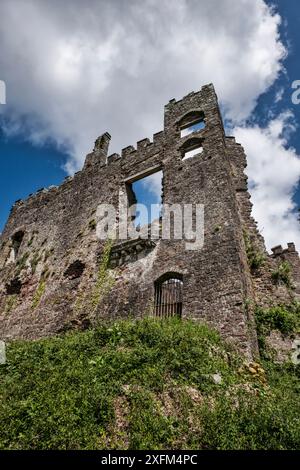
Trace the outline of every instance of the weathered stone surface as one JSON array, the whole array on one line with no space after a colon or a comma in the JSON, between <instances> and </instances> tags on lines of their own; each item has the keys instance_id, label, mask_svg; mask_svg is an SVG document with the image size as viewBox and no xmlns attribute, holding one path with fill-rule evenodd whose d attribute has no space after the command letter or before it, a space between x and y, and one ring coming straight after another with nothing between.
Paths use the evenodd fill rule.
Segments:
<instances>
[{"instance_id":1,"label":"weathered stone surface","mask_svg":"<svg viewBox=\"0 0 300 470\"><path fill-rule=\"evenodd\" d=\"M26 200L15 202L0 241L0 335L3 339L20 338L36 338L56 333L72 326L83 326L102 318L132 315L137 317L153 313L154 289L155 281L166 273L178 273L183 279L183 316L207 322L218 329L223 336L235 342L244 353L250 356L257 351L257 340L251 309L244 306L249 299L263 303L289 298L287 290L272 283L270 272L277 264L277 256L283 257L292 264L296 287L296 293L300 294L300 268L299 257L292 245L278 255L268 256L251 213L251 204L244 172L246 158L242 147L232 138L225 136L216 95L212 84L195 93L191 93L179 101L171 100L165 107L163 131L155 134L152 142L146 138L122 150L121 155L107 156L110 136L107 132L97 139L93 151L87 156L83 170L66 179L61 186L40 191ZM157 169L163 170L163 202L205 204L205 237L203 249L187 251L183 240L134 241L123 245L124 240L118 240L113 247L108 269L105 275L101 266L105 244L96 237L97 208L100 203L109 203L118 208L120 190L133 205L135 197L128 185L137 178ZM245 229L267 257L266 267L253 276L248 266L243 233ZM200 113L204 117L205 128L181 138L181 126ZM191 139L201 142L203 152L187 160L182 159Z\"/></svg>"},{"instance_id":2,"label":"weathered stone surface","mask_svg":"<svg viewBox=\"0 0 300 470\"><path fill-rule=\"evenodd\" d=\"M6 364L6 346L4 341L0 340L0 365L2 365Z\"/></svg>"},{"instance_id":3,"label":"weathered stone surface","mask_svg":"<svg viewBox=\"0 0 300 470\"><path fill-rule=\"evenodd\" d=\"M296 364L300 364L300 337L287 336L276 330L273 330L266 339L267 347L275 354L274 360L279 363L282 363L286 361L291 361Z\"/></svg>"}]
</instances>

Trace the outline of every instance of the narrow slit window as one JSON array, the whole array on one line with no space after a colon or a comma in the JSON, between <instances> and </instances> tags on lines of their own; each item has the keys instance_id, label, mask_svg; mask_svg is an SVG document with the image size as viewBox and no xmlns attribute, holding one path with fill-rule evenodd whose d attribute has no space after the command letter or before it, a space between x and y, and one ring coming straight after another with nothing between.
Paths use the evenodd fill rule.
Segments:
<instances>
[{"instance_id":1,"label":"narrow slit window","mask_svg":"<svg viewBox=\"0 0 300 470\"><path fill-rule=\"evenodd\" d=\"M24 237L24 233L23 231L19 231L15 233L12 238L12 256L14 259L14 261L17 257Z\"/></svg>"}]
</instances>

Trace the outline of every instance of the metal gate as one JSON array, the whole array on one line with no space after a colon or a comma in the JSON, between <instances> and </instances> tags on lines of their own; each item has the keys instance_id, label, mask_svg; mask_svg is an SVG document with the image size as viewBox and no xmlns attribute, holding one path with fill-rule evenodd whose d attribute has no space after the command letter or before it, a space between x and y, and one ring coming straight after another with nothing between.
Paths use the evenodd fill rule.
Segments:
<instances>
[{"instance_id":1,"label":"metal gate","mask_svg":"<svg viewBox=\"0 0 300 470\"><path fill-rule=\"evenodd\" d=\"M183 281L179 279L175 278L170 278L162 282L157 281L155 284L155 300L154 315L161 317L169 317L177 315L181 317L182 311L182 295Z\"/></svg>"}]
</instances>

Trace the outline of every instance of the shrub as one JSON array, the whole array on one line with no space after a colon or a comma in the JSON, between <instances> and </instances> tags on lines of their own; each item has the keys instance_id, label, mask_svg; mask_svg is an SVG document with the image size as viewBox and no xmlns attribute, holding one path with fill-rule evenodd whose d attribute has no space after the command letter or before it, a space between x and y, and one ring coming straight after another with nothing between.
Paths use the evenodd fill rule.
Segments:
<instances>
[{"instance_id":1,"label":"shrub","mask_svg":"<svg viewBox=\"0 0 300 470\"><path fill-rule=\"evenodd\" d=\"M263 253L255 246L248 233L244 231L244 238L248 262L250 269L255 270L256 270L263 266L265 262L265 257Z\"/></svg>"},{"instance_id":2,"label":"shrub","mask_svg":"<svg viewBox=\"0 0 300 470\"><path fill-rule=\"evenodd\" d=\"M281 284L279 283L285 284L288 288L292 288L291 273L291 267L288 261L282 261L284 262L280 263L277 269L273 271L271 275L273 280L278 284Z\"/></svg>"},{"instance_id":3,"label":"shrub","mask_svg":"<svg viewBox=\"0 0 300 470\"><path fill-rule=\"evenodd\" d=\"M300 304L296 302L289 305L279 305L268 308L255 307L255 318L256 322L259 345L261 353L264 357L267 354L265 340L266 336L268 336L272 330L277 330L285 335L289 335L297 333L300 327Z\"/></svg>"},{"instance_id":4,"label":"shrub","mask_svg":"<svg viewBox=\"0 0 300 470\"><path fill-rule=\"evenodd\" d=\"M70 332L62 336L35 341L20 341L9 344L7 350L7 364L0 367L0 449L181 449L300 449L299 371L295 368L277 368L270 363L264 362L268 385L264 385L253 376L240 372L243 359L221 340L218 333L201 324L175 318L163 320L146 318L142 320L126 320L103 324L84 332ZM210 377L217 372L222 376L222 384L216 384Z\"/></svg>"},{"instance_id":5,"label":"shrub","mask_svg":"<svg viewBox=\"0 0 300 470\"><path fill-rule=\"evenodd\" d=\"M272 330L278 330L284 334L292 334L296 330L298 323L298 316L300 312L295 312L294 307L286 306L275 306L267 309L257 308L256 311L256 322L259 329L265 328L263 329L267 334Z\"/></svg>"}]
</instances>

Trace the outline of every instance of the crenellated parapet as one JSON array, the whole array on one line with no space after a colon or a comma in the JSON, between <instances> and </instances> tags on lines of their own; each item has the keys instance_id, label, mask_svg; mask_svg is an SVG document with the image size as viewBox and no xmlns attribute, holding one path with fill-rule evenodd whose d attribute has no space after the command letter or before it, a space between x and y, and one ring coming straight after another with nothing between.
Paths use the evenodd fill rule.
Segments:
<instances>
[{"instance_id":1,"label":"crenellated parapet","mask_svg":"<svg viewBox=\"0 0 300 470\"><path fill-rule=\"evenodd\" d=\"M36 338L57 333L83 315L91 317L91 321L128 315L155 314L154 303L158 301L157 288L159 280L175 278L182 287L181 306L180 310L183 317L197 319L214 327L227 339L234 342L248 357L257 352L256 334L251 310L246 311L245 304L250 299L256 302L263 297L282 298L280 288L272 285L271 271L284 259L289 261L300 281L299 256L292 242L286 249L278 246L272 256L267 256L263 239L251 214L252 206L245 173L246 157L242 146L231 137L226 137L214 87L210 84L177 100L173 99L164 107L164 128L149 138L140 139L136 144L127 146L118 153L109 154L110 135L107 131L96 139L93 149L86 157L83 169L72 176L67 176L60 186L42 188L25 200L20 200L15 203L1 238L0 255L0 336L4 338ZM115 224L119 227L124 219L131 223L136 221L135 203L141 202L134 190L134 183L158 172L162 172L161 203L204 207L204 244L197 244L193 250L187 249L185 240L172 233L164 238L161 225L155 237L144 236L144 229L136 230L136 237L126 238L126 232L109 245L99 237L99 205L104 204L115 209ZM247 248L242 233L248 234L251 243L262 252L266 259L261 274L251 273L247 260ZM122 202L129 209L123 220ZM99 295L99 287L103 281L106 288Z\"/></svg>"},{"instance_id":2,"label":"crenellated parapet","mask_svg":"<svg viewBox=\"0 0 300 470\"><path fill-rule=\"evenodd\" d=\"M270 257L276 264L278 266L282 265L282 263L287 262L291 270L289 274L291 278L291 284L293 287L293 292L297 297L298 300L300 300L300 259L298 251L296 250L295 243L291 242L287 243L287 248L283 248L281 244L272 248L272 253Z\"/></svg>"},{"instance_id":3,"label":"crenellated parapet","mask_svg":"<svg viewBox=\"0 0 300 470\"><path fill-rule=\"evenodd\" d=\"M94 147L93 152L87 155L84 166L84 169L92 165L93 165L97 164L101 166L105 166L106 164L108 152L109 145L111 138L110 133L106 132L100 136L96 139Z\"/></svg>"},{"instance_id":4,"label":"crenellated parapet","mask_svg":"<svg viewBox=\"0 0 300 470\"><path fill-rule=\"evenodd\" d=\"M271 249L272 253L272 255L270 255L274 258L290 253L298 254L298 252L296 250L295 244L294 242L290 242L287 244L287 248L283 248L282 245L278 245L274 247Z\"/></svg>"}]
</instances>

